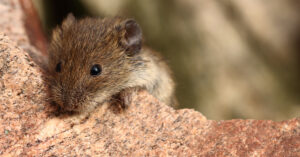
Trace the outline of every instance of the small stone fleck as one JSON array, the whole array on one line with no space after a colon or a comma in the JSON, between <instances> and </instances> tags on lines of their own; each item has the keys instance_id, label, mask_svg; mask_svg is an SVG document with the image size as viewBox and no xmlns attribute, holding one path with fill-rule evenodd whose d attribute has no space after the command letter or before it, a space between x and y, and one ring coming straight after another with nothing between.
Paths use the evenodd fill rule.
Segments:
<instances>
[{"instance_id":1,"label":"small stone fleck","mask_svg":"<svg viewBox=\"0 0 300 157\"><path fill-rule=\"evenodd\" d=\"M9 134L10 131L5 129L4 132L5 135Z\"/></svg>"}]
</instances>

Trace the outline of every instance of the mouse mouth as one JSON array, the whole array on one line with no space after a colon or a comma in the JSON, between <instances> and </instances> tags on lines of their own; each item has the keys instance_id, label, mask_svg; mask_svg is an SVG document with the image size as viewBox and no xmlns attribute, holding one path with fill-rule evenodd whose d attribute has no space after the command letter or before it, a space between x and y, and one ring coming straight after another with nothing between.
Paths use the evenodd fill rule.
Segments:
<instances>
[{"instance_id":1,"label":"mouse mouth","mask_svg":"<svg viewBox=\"0 0 300 157\"><path fill-rule=\"evenodd\" d=\"M71 111L78 112L81 110L82 106L82 104L80 103L71 102L58 100L54 100L53 102L57 105L64 111L73 112Z\"/></svg>"},{"instance_id":2,"label":"mouse mouth","mask_svg":"<svg viewBox=\"0 0 300 157\"><path fill-rule=\"evenodd\" d=\"M76 105L71 104L73 105L68 104L64 104L63 107L64 110L69 111L79 111L79 107L80 106Z\"/></svg>"},{"instance_id":3,"label":"mouse mouth","mask_svg":"<svg viewBox=\"0 0 300 157\"><path fill-rule=\"evenodd\" d=\"M63 104L63 109L67 111L71 111L80 112L83 110L84 110L85 106L83 105L85 104L83 99L70 99L72 100L67 101L69 100L65 100Z\"/></svg>"}]
</instances>

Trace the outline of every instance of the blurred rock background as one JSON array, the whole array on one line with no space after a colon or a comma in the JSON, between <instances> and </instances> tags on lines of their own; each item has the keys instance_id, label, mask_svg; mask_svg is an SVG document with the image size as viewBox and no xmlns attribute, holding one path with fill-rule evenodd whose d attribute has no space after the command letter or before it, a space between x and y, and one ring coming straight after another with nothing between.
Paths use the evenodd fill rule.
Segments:
<instances>
[{"instance_id":1,"label":"blurred rock background","mask_svg":"<svg viewBox=\"0 0 300 157\"><path fill-rule=\"evenodd\" d=\"M45 32L50 35L53 27L60 23L67 13L73 12L76 17L93 16L101 17L119 15L135 18L140 23L144 34L146 45L160 52L168 59L177 83L177 96L180 102L180 108L193 108L201 112L210 119L225 119L240 118L263 119L281 120L293 117L300 116L300 6L300 2L295 0L288 1L282 0L263 1L259 0L227 0L223 1L213 0L142 0L67 0L63 1L55 0L33 0L42 21Z\"/></svg>"}]
</instances>

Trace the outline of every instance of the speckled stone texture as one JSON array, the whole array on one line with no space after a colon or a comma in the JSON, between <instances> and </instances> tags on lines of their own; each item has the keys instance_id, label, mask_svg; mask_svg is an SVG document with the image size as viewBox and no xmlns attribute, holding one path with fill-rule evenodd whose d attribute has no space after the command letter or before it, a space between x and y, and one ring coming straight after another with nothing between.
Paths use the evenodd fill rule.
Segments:
<instances>
[{"instance_id":1,"label":"speckled stone texture","mask_svg":"<svg viewBox=\"0 0 300 157\"><path fill-rule=\"evenodd\" d=\"M25 26L24 22L25 18L24 14L21 8L20 1L18 0L0 0L0 32L4 33L6 35L18 45L18 47L24 49L31 57L36 63L44 68L45 68L46 57L41 53L33 46L30 43L30 41L27 35Z\"/></svg>"},{"instance_id":2,"label":"speckled stone texture","mask_svg":"<svg viewBox=\"0 0 300 157\"><path fill-rule=\"evenodd\" d=\"M154 156L158 155L185 156L195 155L204 156L300 156L300 118L281 122L257 120L240 120L218 121L208 120L198 112L186 109L176 111L170 107L160 103L145 92L132 93L132 102L128 109L122 112L116 112L115 108L108 104L104 104L97 108L84 123L72 126L68 120L75 117L61 116L55 117L55 111L47 102L46 86L42 78L42 74L38 67L33 63L25 52L17 47L15 43L9 40L7 36L0 34L0 60L1 65L0 96L0 155L23 156L72 156L76 155L81 156L85 155L96 156L136 156L147 155Z\"/></svg>"},{"instance_id":3,"label":"speckled stone texture","mask_svg":"<svg viewBox=\"0 0 300 157\"><path fill-rule=\"evenodd\" d=\"M300 118L279 122L264 120L238 120L218 121L208 120L200 113L190 109L176 110L159 102L145 91L132 93L132 101L127 110L119 113L116 108L106 103L99 106L90 116L87 120L80 124L71 125L70 120L76 118L65 115L56 116L56 109L48 103L47 89L42 70L36 65L25 51L20 46L18 37L12 38L9 31L0 27L0 32L6 32L0 34L0 156L269 156L273 157L292 156L300 156ZM21 29L22 25L16 25L12 26ZM0 11L2 6L4 1L0 1ZM20 35L19 38L27 38Z\"/></svg>"}]
</instances>

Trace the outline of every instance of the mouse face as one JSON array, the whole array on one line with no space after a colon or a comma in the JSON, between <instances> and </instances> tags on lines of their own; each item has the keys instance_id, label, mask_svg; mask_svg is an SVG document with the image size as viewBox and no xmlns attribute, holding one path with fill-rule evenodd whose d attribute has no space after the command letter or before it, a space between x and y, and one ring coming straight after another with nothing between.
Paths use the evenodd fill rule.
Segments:
<instances>
[{"instance_id":1,"label":"mouse face","mask_svg":"<svg viewBox=\"0 0 300 157\"><path fill-rule=\"evenodd\" d=\"M121 90L123 85L126 83L130 74L134 69L134 65L139 63L137 57L142 45L142 34L139 26L134 20L130 19L125 20L120 18L102 19L88 18L77 21L73 15L69 15L63 22L61 26L56 28L53 32L52 39L49 50L49 72L51 76L50 87L52 100L62 107L65 110L79 112L92 109L98 104L104 101Z\"/></svg>"}]
</instances>

